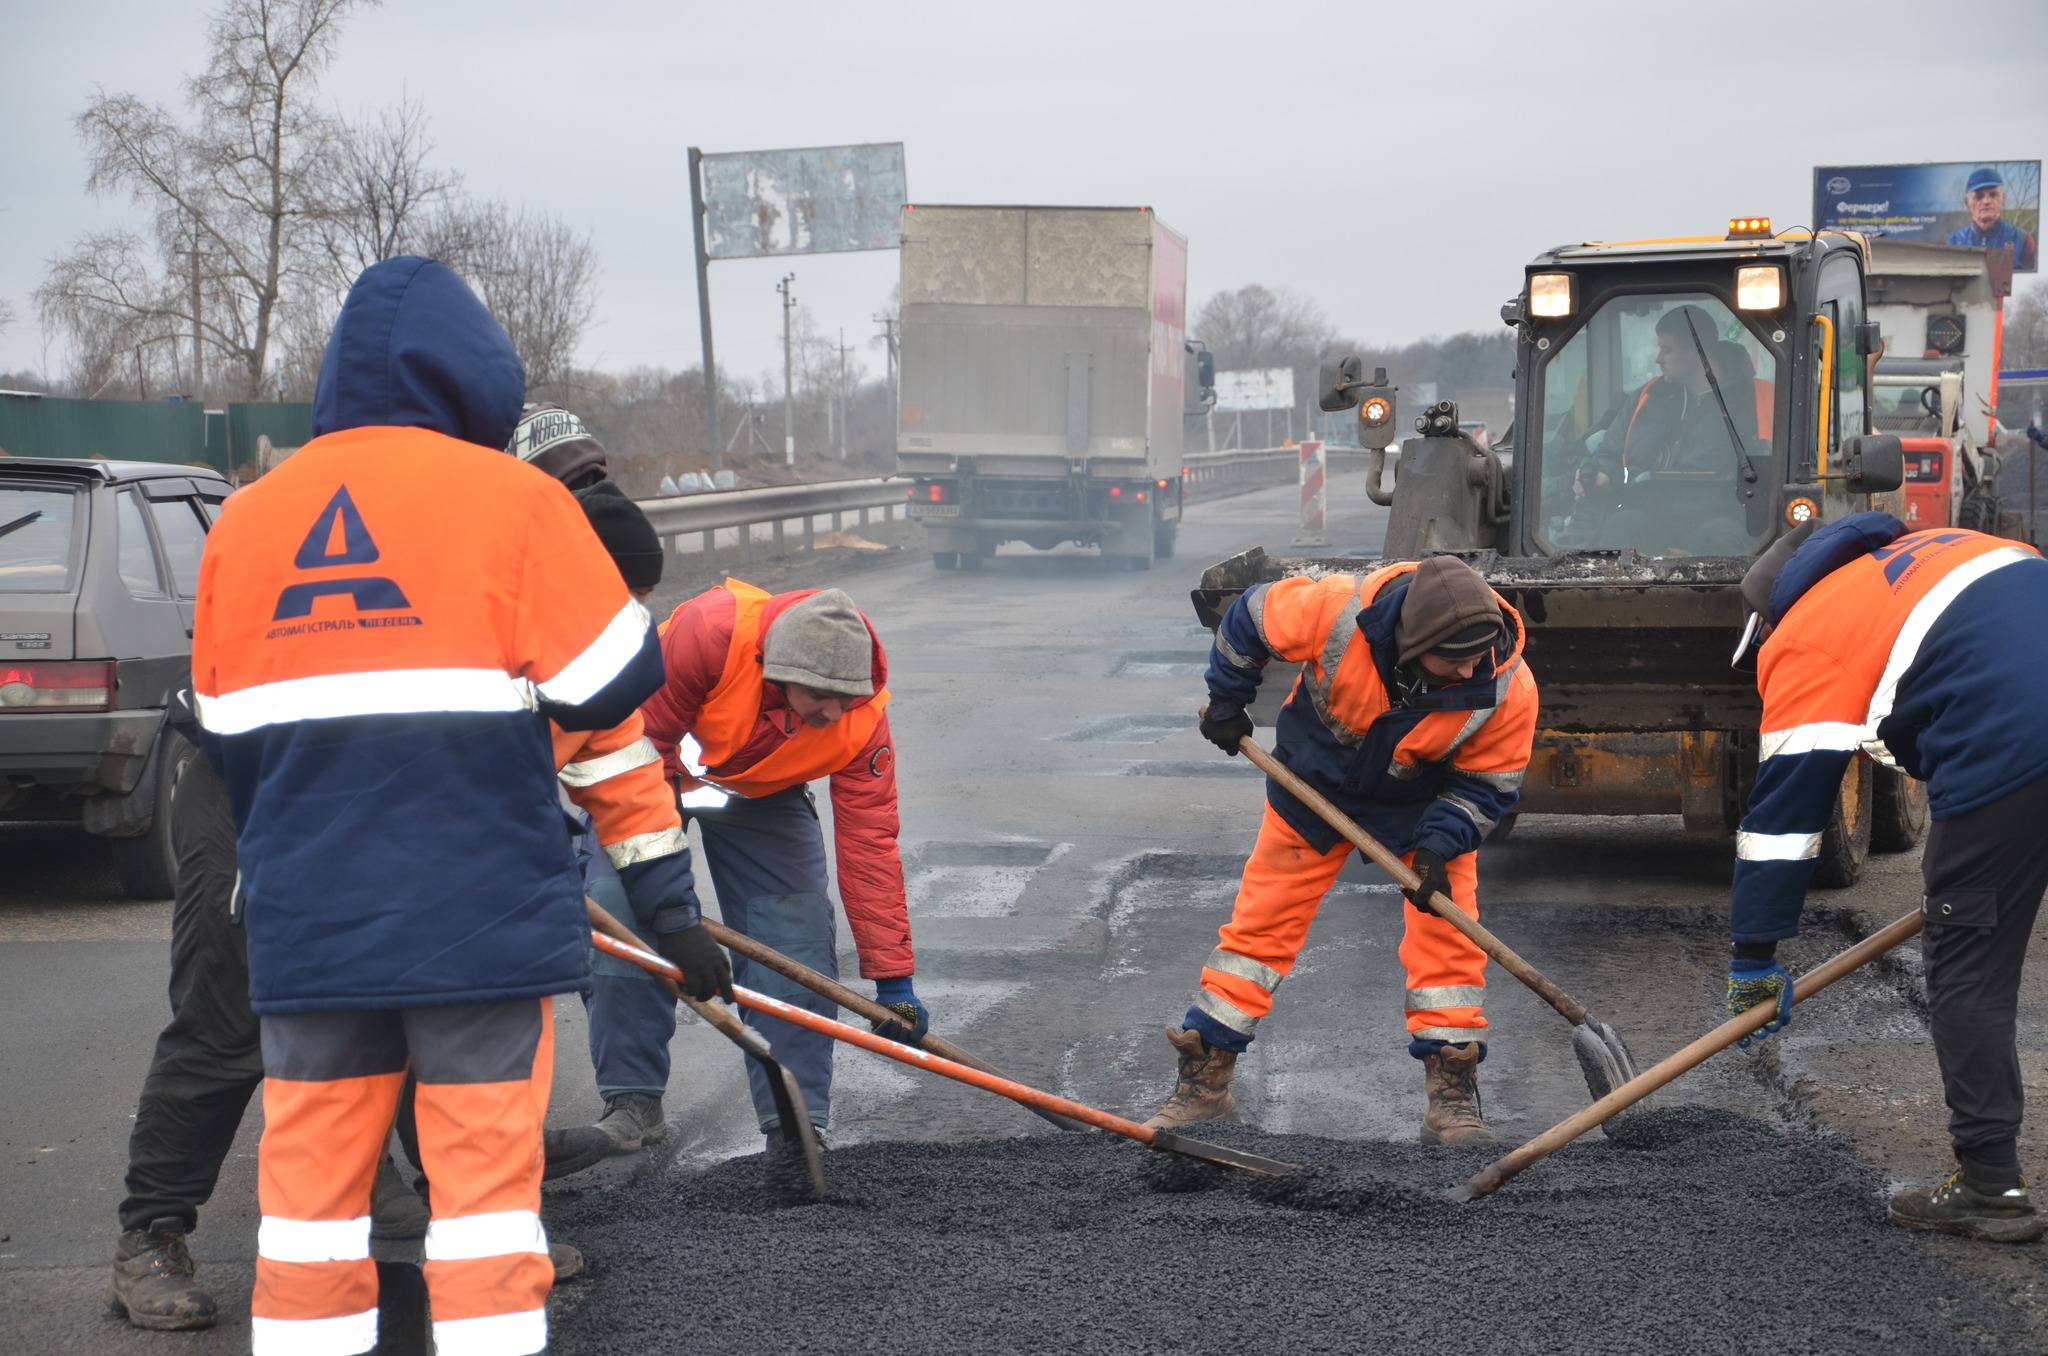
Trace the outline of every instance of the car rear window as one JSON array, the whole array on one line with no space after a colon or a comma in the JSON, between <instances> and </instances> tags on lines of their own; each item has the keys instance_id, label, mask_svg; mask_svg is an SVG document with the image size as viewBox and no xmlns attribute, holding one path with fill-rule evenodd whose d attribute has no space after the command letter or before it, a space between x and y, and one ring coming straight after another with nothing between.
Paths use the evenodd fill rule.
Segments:
<instances>
[{"instance_id":1,"label":"car rear window","mask_svg":"<svg viewBox=\"0 0 2048 1356\"><path fill-rule=\"evenodd\" d=\"M77 561L77 508L81 501L78 492L67 488L34 486L0 486L0 593L65 593L74 590Z\"/></svg>"}]
</instances>

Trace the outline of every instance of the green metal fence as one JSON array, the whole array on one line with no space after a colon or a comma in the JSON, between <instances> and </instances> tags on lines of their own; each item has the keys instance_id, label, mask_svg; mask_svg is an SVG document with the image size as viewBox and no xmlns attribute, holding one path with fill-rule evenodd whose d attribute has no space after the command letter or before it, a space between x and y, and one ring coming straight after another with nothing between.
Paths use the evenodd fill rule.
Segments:
<instances>
[{"instance_id":1,"label":"green metal fence","mask_svg":"<svg viewBox=\"0 0 2048 1356\"><path fill-rule=\"evenodd\" d=\"M258 461L258 439L266 436L274 447L294 448L310 440L311 405L299 403L236 403L212 412L186 401L142 402L0 395L0 453L16 457L133 460L209 466L224 474Z\"/></svg>"}]
</instances>

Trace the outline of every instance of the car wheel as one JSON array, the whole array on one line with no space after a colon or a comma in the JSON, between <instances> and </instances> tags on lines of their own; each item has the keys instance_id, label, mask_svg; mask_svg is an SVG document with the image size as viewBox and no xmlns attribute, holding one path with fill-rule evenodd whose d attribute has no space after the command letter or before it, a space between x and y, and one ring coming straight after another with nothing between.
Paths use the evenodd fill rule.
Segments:
<instances>
[{"instance_id":1,"label":"car wheel","mask_svg":"<svg viewBox=\"0 0 2048 1356\"><path fill-rule=\"evenodd\" d=\"M125 895L135 900L160 900L174 896L177 876L176 857L171 834L172 790L181 771L197 751L183 737L166 730L153 771L154 784L151 825L143 834L134 837L109 839L117 873Z\"/></svg>"}]
</instances>

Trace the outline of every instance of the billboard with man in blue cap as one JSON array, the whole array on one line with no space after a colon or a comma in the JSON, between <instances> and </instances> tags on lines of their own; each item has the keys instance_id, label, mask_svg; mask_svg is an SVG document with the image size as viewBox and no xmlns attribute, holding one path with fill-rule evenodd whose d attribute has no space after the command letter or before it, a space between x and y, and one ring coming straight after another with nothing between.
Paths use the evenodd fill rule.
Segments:
<instances>
[{"instance_id":1,"label":"billboard with man in blue cap","mask_svg":"<svg viewBox=\"0 0 2048 1356\"><path fill-rule=\"evenodd\" d=\"M2014 271L2033 272L2038 268L2041 166L2039 161L1993 162L1981 161L1893 166L1820 167L1815 170L1815 216L1816 226L1991 250L2011 249Z\"/></svg>"}]
</instances>

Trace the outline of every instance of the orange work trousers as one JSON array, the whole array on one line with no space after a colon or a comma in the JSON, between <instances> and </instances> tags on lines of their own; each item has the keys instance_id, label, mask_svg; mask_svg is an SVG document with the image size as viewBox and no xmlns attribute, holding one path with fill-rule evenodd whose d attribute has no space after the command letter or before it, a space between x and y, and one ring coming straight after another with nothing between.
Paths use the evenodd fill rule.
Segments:
<instances>
[{"instance_id":1,"label":"orange work trousers","mask_svg":"<svg viewBox=\"0 0 2048 1356\"><path fill-rule=\"evenodd\" d=\"M1220 929L1218 946L1203 967L1196 1006L1227 1028L1251 1039L1259 1021L1272 1009L1274 992L1293 967L1318 909L1353 848L1345 841L1320 854L1267 804L1256 844L1245 868L1230 921ZM1409 904L1404 907L1405 929L1399 953L1407 978L1405 1009L1410 1039L1462 1043L1484 1038L1485 954L1443 919ZM1476 920L1476 854L1467 853L1446 862L1454 904Z\"/></svg>"},{"instance_id":2,"label":"orange work trousers","mask_svg":"<svg viewBox=\"0 0 2048 1356\"><path fill-rule=\"evenodd\" d=\"M527 1356L546 1347L545 1301L554 1277L539 1216L543 1130L551 1083L553 1048L551 1000L546 997L409 1010L262 1016L265 1127L259 1149L259 1237L252 1311L254 1356L358 1356L377 1342L377 1278L369 1250L371 1185L388 1140L407 1067L417 1075L416 1106L422 1165L431 1182L432 1218L425 1242L425 1266L436 1348L443 1356Z\"/></svg>"}]
</instances>

